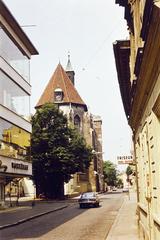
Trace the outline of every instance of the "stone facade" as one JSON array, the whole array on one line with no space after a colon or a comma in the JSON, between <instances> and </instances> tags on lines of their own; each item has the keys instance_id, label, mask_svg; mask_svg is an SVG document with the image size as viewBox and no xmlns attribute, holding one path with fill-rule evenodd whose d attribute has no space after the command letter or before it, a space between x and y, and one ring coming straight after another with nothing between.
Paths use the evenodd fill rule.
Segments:
<instances>
[{"instance_id":1,"label":"stone facade","mask_svg":"<svg viewBox=\"0 0 160 240\"><path fill-rule=\"evenodd\" d=\"M96 189L100 192L104 191L104 187L103 172L103 160L102 137L102 120L100 116L94 116L93 114L92 119L93 123L93 127L94 139L93 137L94 145L95 154L94 159L94 165L96 177Z\"/></svg>"}]
</instances>

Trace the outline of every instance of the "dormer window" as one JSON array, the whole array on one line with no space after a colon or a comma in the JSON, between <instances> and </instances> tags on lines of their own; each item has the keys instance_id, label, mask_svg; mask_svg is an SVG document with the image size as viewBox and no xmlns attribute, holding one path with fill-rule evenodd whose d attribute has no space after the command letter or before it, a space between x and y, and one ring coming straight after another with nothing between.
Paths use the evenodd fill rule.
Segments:
<instances>
[{"instance_id":1,"label":"dormer window","mask_svg":"<svg viewBox=\"0 0 160 240\"><path fill-rule=\"evenodd\" d=\"M54 101L59 102L63 100L63 92L61 88L58 88L54 90Z\"/></svg>"}]
</instances>

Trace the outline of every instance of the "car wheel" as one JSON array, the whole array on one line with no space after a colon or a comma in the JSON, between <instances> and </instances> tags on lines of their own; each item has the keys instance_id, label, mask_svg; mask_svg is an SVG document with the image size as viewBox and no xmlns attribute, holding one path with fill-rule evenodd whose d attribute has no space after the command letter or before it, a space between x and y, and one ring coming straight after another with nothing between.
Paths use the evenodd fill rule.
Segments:
<instances>
[{"instance_id":1,"label":"car wheel","mask_svg":"<svg viewBox=\"0 0 160 240\"><path fill-rule=\"evenodd\" d=\"M79 208L83 208L83 204L78 205L81 207Z\"/></svg>"},{"instance_id":2,"label":"car wheel","mask_svg":"<svg viewBox=\"0 0 160 240\"><path fill-rule=\"evenodd\" d=\"M96 203L95 206L98 207L99 207L99 203Z\"/></svg>"}]
</instances>

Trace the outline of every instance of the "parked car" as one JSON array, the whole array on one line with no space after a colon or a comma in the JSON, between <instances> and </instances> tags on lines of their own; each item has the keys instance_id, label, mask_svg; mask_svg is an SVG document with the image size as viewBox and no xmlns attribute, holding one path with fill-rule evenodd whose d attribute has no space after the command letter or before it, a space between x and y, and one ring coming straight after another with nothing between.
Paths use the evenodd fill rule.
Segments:
<instances>
[{"instance_id":1,"label":"parked car","mask_svg":"<svg viewBox=\"0 0 160 240\"><path fill-rule=\"evenodd\" d=\"M114 186L112 189L112 191L117 191L117 188Z\"/></svg>"},{"instance_id":2,"label":"parked car","mask_svg":"<svg viewBox=\"0 0 160 240\"><path fill-rule=\"evenodd\" d=\"M92 206L99 207L100 200L98 194L95 192L86 192L82 194L81 195L78 201L79 201L79 205L81 209L82 208L88 206Z\"/></svg>"}]
</instances>

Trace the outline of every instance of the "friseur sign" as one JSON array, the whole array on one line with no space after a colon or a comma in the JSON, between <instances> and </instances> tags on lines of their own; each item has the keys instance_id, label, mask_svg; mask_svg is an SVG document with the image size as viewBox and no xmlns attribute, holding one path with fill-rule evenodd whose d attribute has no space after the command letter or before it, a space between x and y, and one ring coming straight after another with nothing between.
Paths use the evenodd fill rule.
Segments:
<instances>
[{"instance_id":1,"label":"friseur sign","mask_svg":"<svg viewBox=\"0 0 160 240\"><path fill-rule=\"evenodd\" d=\"M119 164L129 164L133 163L133 156L131 155L123 155L121 156L117 156L118 165Z\"/></svg>"}]
</instances>

